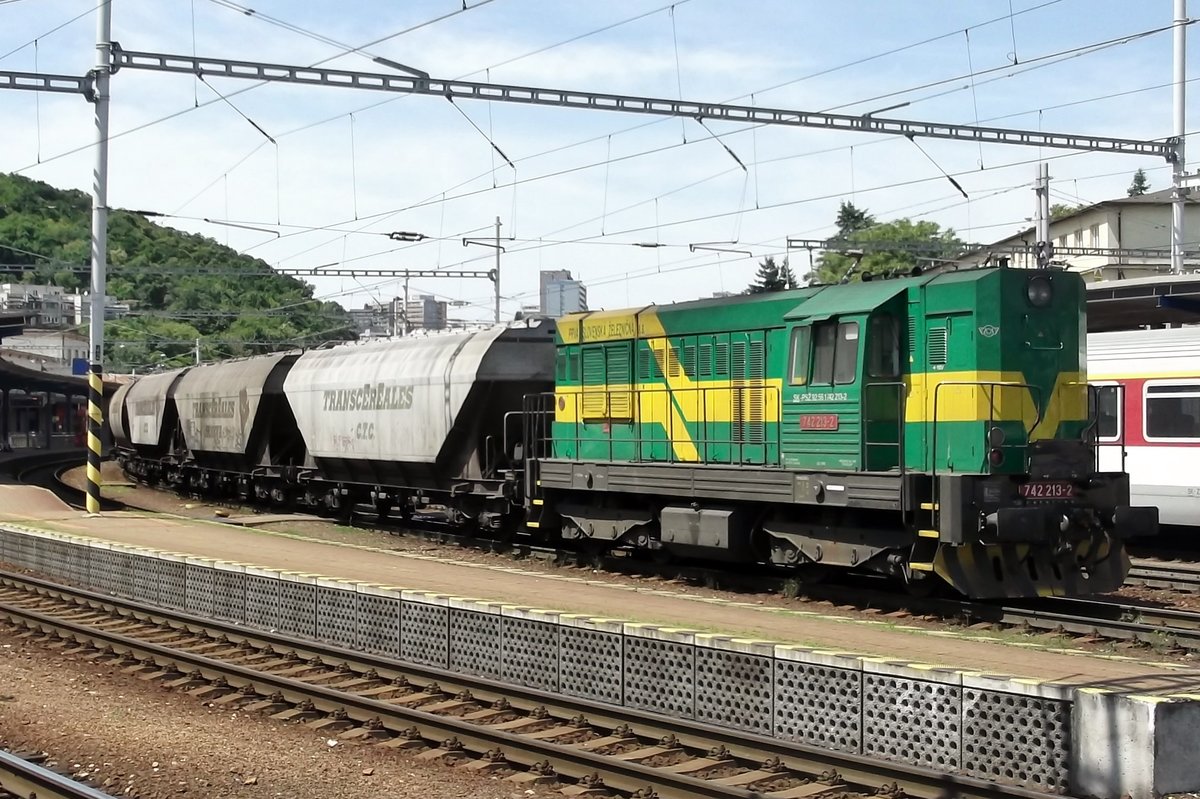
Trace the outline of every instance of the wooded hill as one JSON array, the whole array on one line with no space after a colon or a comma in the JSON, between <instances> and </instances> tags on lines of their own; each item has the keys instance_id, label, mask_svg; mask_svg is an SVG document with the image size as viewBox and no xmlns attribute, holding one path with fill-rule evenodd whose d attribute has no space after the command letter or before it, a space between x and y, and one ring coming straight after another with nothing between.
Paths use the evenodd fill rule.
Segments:
<instances>
[{"instance_id":1,"label":"wooded hill","mask_svg":"<svg viewBox=\"0 0 1200 799\"><path fill-rule=\"evenodd\" d=\"M314 300L312 287L294 278L273 274L266 262L246 256L207 237L182 232L152 222L139 213L113 209L108 218L108 296L134 305L131 316L110 322L106 328L108 369L115 370L190 363L196 338L201 338L202 357L209 359L246 355L352 337L348 315L339 304ZM0 282L50 283L68 291L87 290L88 273L70 269L89 262L91 198L84 192L60 189L21 176L0 174L0 265L28 265L31 269L0 271Z\"/></svg>"}]
</instances>

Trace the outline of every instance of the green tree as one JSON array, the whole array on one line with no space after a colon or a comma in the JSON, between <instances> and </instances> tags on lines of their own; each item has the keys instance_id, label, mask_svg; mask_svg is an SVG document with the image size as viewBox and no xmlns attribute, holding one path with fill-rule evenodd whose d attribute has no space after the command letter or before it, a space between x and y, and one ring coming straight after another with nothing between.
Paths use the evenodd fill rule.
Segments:
<instances>
[{"instance_id":1,"label":"green tree","mask_svg":"<svg viewBox=\"0 0 1200 799\"><path fill-rule=\"evenodd\" d=\"M782 263L777 264L773 256L768 256L760 263L754 282L747 288L746 293L753 294L780 291L799 287L794 274L791 269L787 258L783 259Z\"/></svg>"},{"instance_id":2,"label":"green tree","mask_svg":"<svg viewBox=\"0 0 1200 799\"><path fill-rule=\"evenodd\" d=\"M1140 167L1134 174L1130 185L1127 191L1127 195L1131 197L1144 195L1150 190L1150 184L1144 170Z\"/></svg>"},{"instance_id":3,"label":"green tree","mask_svg":"<svg viewBox=\"0 0 1200 799\"><path fill-rule=\"evenodd\" d=\"M903 218L894 221L874 224L854 234L852 243L861 243L863 253L860 264L852 279L858 279L864 274L907 273L917 266L925 268L936 262L952 258L962 243L951 228L943 230L937 223L929 221L914 221ZM856 257L835 250L847 249L841 236L829 240L817 266L817 279L825 284L839 282L854 265Z\"/></svg>"},{"instance_id":4,"label":"green tree","mask_svg":"<svg viewBox=\"0 0 1200 799\"><path fill-rule=\"evenodd\" d=\"M841 201L835 223L838 229L837 238L848 238L858 232L871 227L876 224L875 218L865 209L859 209L850 202Z\"/></svg>"},{"instance_id":5,"label":"green tree","mask_svg":"<svg viewBox=\"0 0 1200 799\"><path fill-rule=\"evenodd\" d=\"M109 321L106 325L105 336L107 341L106 358L109 368L115 371L136 371L140 373L157 368L183 366L194 362L194 341L201 337L200 332L190 324L155 316L139 316ZM202 345L202 358L207 356Z\"/></svg>"},{"instance_id":6,"label":"green tree","mask_svg":"<svg viewBox=\"0 0 1200 799\"><path fill-rule=\"evenodd\" d=\"M353 337L348 315L338 304L314 299L312 287L296 279L274 273L267 263L241 254L208 238L155 224L140 214L116 209L109 215L108 250L110 269L107 294L131 303L138 316L115 323L111 336L125 345L106 349L114 365L143 365L157 360L191 356L196 336L212 340L211 356L202 341L202 357L258 352ZM0 175L0 263L20 265L21 270L0 272L0 281L48 283L73 291L86 288L86 273L71 269L87 263L90 250L90 197L82 192L61 190L17 175Z\"/></svg>"},{"instance_id":7,"label":"green tree","mask_svg":"<svg viewBox=\"0 0 1200 799\"><path fill-rule=\"evenodd\" d=\"M1058 203L1051 205L1050 212L1051 220L1067 217L1085 209L1087 206L1082 204L1076 205Z\"/></svg>"}]
</instances>

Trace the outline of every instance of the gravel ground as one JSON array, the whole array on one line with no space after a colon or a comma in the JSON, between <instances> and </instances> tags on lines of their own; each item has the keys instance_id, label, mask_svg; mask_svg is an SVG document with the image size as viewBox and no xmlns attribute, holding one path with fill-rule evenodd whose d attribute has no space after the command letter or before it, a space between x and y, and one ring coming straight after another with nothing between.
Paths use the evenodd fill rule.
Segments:
<instances>
[{"instance_id":1,"label":"gravel ground","mask_svg":"<svg viewBox=\"0 0 1200 799\"><path fill-rule=\"evenodd\" d=\"M423 799L499 799L550 795L548 789L530 790L459 769L414 761L410 755L336 741L298 725L217 708L102 665L70 658L37 643L14 639L11 627L0 627L0 748L21 752L47 752L51 759L46 765L87 779L113 796L155 799L178 796L340 799L419 796Z\"/></svg>"}]
</instances>

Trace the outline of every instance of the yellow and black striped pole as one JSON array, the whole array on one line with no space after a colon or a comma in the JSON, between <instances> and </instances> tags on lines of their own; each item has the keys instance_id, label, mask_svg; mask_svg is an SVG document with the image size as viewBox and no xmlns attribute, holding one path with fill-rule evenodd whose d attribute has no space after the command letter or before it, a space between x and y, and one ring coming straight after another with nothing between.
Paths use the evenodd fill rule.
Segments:
<instances>
[{"instance_id":1,"label":"yellow and black striped pole","mask_svg":"<svg viewBox=\"0 0 1200 799\"><path fill-rule=\"evenodd\" d=\"M103 418L103 389L102 378L104 355L105 292L107 260L107 195L109 104L109 80L111 72L111 0L103 0L97 8L96 66L92 72L94 81L92 101L95 107L96 163L93 177L91 247L91 273L89 327L90 362L89 375L88 407L86 511L90 514L100 513L101 463L101 441Z\"/></svg>"},{"instance_id":2,"label":"yellow and black striped pole","mask_svg":"<svg viewBox=\"0 0 1200 799\"><path fill-rule=\"evenodd\" d=\"M96 514L100 513L102 445L103 407L103 387L100 363L90 363L88 395L87 463L86 468L86 510L88 514Z\"/></svg>"}]
</instances>

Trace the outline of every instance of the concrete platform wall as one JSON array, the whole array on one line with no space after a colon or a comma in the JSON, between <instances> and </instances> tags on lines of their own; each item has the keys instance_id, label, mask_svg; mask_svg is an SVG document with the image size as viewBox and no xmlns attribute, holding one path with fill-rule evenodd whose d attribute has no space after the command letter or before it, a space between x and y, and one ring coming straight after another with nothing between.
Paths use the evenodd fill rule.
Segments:
<instances>
[{"instance_id":1,"label":"concrete platform wall","mask_svg":"<svg viewBox=\"0 0 1200 799\"><path fill-rule=\"evenodd\" d=\"M1095 692L1082 695L1071 687L874 658L509 605L222 562L39 531L0 528L0 560L101 593L448 670L846 752L894 760L1051 793L1072 792L1113 799L1128 794L1137 799L1200 787L1195 759L1161 756L1154 725L1177 731L1200 719L1200 703L1187 699L1141 702Z\"/></svg>"}]
</instances>

